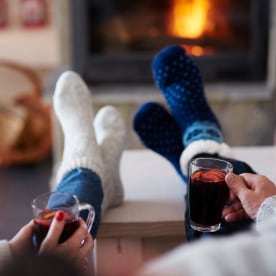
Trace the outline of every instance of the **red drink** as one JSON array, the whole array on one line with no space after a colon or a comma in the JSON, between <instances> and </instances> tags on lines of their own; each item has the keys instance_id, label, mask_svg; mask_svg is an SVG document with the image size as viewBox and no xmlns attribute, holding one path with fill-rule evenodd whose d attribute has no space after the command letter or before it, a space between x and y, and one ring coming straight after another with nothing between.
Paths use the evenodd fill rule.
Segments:
<instances>
[{"instance_id":1,"label":"red drink","mask_svg":"<svg viewBox=\"0 0 276 276\"><path fill-rule=\"evenodd\" d=\"M35 247L39 248L43 240L46 236L53 218L58 210L46 210L39 215L39 217L34 220L34 231L33 240ZM63 242L72 235L77 228L78 228L79 224L78 220L73 217L69 212L64 211L65 221L64 229L59 240L59 244Z\"/></svg>"},{"instance_id":2,"label":"red drink","mask_svg":"<svg viewBox=\"0 0 276 276\"><path fill-rule=\"evenodd\" d=\"M214 169L202 169L194 172L190 178L189 193L190 218L193 223L200 225L209 226L213 226L221 223L221 219L222 211L224 207L229 194L229 190L225 182L225 175L227 174L220 170Z\"/></svg>"}]
</instances>

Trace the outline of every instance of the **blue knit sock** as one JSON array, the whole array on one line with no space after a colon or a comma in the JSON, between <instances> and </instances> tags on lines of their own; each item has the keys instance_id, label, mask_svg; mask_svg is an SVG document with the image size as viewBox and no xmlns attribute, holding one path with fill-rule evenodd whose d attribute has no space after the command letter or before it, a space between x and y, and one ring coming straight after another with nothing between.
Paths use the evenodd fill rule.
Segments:
<instances>
[{"instance_id":1,"label":"blue knit sock","mask_svg":"<svg viewBox=\"0 0 276 276\"><path fill-rule=\"evenodd\" d=\"M220 125L215 115L209 105L205 97L202 77L199 69L190 57L186 55L184 48L177 46L168 46L159 52L154 59L152 65L153 76L157 85L165 98L170 109L182 132L182 139L185 150L185 162L184 166L187 167L190 158L197 154L204 152L209 153L227 153L229 148L225 146ZM186 170L187 168L182 169Z\"/></svg>"},{"instance_id":2,"label":"blue knit sock","mask_svg":"<svg viewBox=\"0 0 276 276\"><path fill-rule=\"evenodd\" d=\"M222 142L222 136L219 123L207 102L204 93L203 83L200 71L199 69L190 57L186 55L185 51L182 47L176 46L169 46L156 55L152 63L153 75L157 85L163 94L170 108L172 113L182 130L183 136L183 141L185 146L195 140L211 138L218 142Z\"/></svg>"},{"instance_id":3,"label":"blue knit sock","mask_svg":"<svg viewBox=\"0 0 276 276\"><path fill-rule=\"evenodd\" d=\"M181 154L183 150L181 130L175 120L168 112L163 106L157 103L150 102L142 105L137 111L134 116L133 127L141 141L146 147L159 154L171 162L174 167L183 180L186 181L186 178L181 171L179 162Z\"/></svg>"}]
</instances>

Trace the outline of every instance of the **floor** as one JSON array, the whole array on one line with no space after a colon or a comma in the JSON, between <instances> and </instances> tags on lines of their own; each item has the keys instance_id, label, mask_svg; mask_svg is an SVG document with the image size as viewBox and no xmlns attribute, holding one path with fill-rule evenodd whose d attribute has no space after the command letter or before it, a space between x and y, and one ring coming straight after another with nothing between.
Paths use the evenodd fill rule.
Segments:
<instances>
[{"instance_id":1,"label":"floor","mask_svg":"<svg viewBox=\"0 0 276 276\"><path fill-rule=\"evenodd\" d=\"M0 168L0 239L9 239L14 236L18 230L32 218L31 200L37 195L41 193L49 191L49 182L51 177L52 165L52 159L50 156L48 159L32 165L9 167L11 168Z\"/></svg>"}]
</instances>

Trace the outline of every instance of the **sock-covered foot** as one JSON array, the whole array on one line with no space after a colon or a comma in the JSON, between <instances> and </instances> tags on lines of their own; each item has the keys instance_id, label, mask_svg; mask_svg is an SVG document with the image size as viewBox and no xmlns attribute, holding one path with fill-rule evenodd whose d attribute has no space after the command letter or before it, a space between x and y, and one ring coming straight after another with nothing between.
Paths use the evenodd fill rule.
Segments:
<instances>
[{"instance_id":1,"label":"sock-covered foot","mask_svg":"<svg viewBox=\"0 0 276 276\"><path fill-rule=\"evenodd\" d=\"M230 149L224 142L220 125L214 113L210 107L205 97L202 77L199 69L192 59L186 55L184 48L177 46L169 46L164 49L155 56L152 64L153 76L157 85L161 91L167 102L174 117L181 129L182 133L183 144L185 148L181 157L180 163L183 171L187 172L187 164L192 157L200 153L216 153L227 156L231 156Z\"/></svg>"},{"instance_id":2,"label":"sock-covered foot","mask_svg":"<svg viewBox=\"0 0 276 276\"><path fill-rule=\"evenodd\" d=\"M58 184L65 174L75 168L87 168L92 170L102 178L103 172L103 163L99 146L97 144L92 125L91 124L91 118L93 118L92 103L90 93L87 87L79 75L71 71L67 71L61 75L57 82L53 99L54 109L56 115L61 125L64 136L64 147L62 161L57 173L57 182Z\"/></svg>"},{"instance_id":3,"label":"sock-covered foot","mask_svg":"<svg viewBox=\"0 0 276 276\"><path fill-rule=\"evenodd\" d=\"M170 161L180 176L186 181L185 177L181 171L179 160L183 150L181 130L175 120L163 106L157 103L151 102L142 105L137 111L134 116L133 123L133 127L141 141L146 147L166 158L169 162Z\"/></svg>"},{"instance_id":4,"label":"sock-covered foot","mask_svg":"<svg viewBox=\"0 0 276 276\"><path fill-rule=\"evenodd\" d=\"M102 184L104 192L104 196L102 206L102 214L104 215L105 211L110 207L118 206L122 203L124 196L123 186L122 185L120 175L120 162L123 151L127 144L127 130L123 119L118 111L114 107L110 106L105 106L98 111L93 122L95 131L96 138L101 150L102 154L103 161L105 165L106 170L105 171L104 177L102 180Z\"/></svg>"}]
</instances>

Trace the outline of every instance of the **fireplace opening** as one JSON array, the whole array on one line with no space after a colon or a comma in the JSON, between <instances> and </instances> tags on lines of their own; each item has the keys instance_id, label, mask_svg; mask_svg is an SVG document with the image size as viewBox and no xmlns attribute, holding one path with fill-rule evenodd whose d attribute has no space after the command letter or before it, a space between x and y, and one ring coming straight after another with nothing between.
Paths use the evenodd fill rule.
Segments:
<instances>
[{"instance_id":1,"label":"fireplace opening","mask_svg":"<svg viewBox=\"0 0 276 276\"><path fill-rule=\"evenodd\" d=\"M152 78L150 65L154 54L167 45L175 44L182 45L191 56L195 59L201 70L204 78L207 82L224 81L257 81L266 79L269 18L269 0L161 0L157 1L153 0L85 0L79 1L71 0L72 34L72 68L80 73L89 84L122 82L126 83L141 82L145 83L152 82Z\"/></svg>"}]
</instances>

